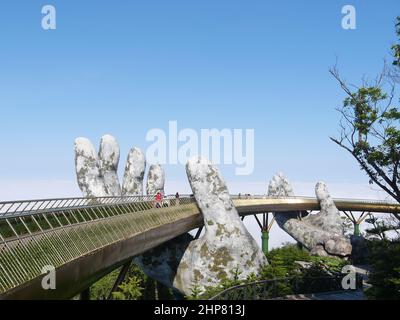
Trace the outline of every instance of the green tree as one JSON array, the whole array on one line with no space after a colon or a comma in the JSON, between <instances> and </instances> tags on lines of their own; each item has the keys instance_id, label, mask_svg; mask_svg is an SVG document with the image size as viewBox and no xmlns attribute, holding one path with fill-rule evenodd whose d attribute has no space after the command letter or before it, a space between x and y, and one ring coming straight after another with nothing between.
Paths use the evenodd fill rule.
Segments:
<instances>
[{"instance_id":1,"label":"green tree","mask_svg":"<svg viewBox=\"0 0 400 320\"><path fill-rule=\"evenodd\" d=\"M386 67L373 83L364 80L361 87L350 85L341 77L336 66L330 70L331 75L336 79L346 95L343 106L337 109L342 117L340 124L340 138L330 138L336 144L351 154L370 179L370 184L375 184L400 203L400 189L399 185L400 179L399 169L400 163L400 110L394 105L395 89L395 79L388 70L400 67L399 60L399 45L393 45L394 56L393 67ZM400 37L400 18L396 26L396 30ZM396 218L400 221L400 215Z\"/></svg>"},{"instance_id":2,"label":"green tree","mask_svg":"<svg viewBox=\"0 0 400 320\"><path fill-rule=\"evenodd\" d=\"M365 292L370 299L385 300L396 300L400 299L400 241L394 241L384 240L382 241L374 241L370 243L371 248L370 263L372 267L372 271L369 277L369 283L373 286Z\"/></svg>"},{"instance_id":3,"label":"green tree","mask_svg":"<svg viewBox=\"0 0 400 320\"><path fill-rule=\"evenodd\" d=\"M400 132L399 127L400 113L396 107L392 105L394 94L393 88L390 94L385 93L382 87L382 83L385 75L381 75L374 85L365 84L355 91L351 91L349 86L341 79L336 68L330 70L331 74L336 78L347 95L342 107L338 109L342 116L340 127L341 129L341 134L340 138L331 138L331 140L351 154L356 160L364 172L369 176L371 185L373 182L400 203L400 190L399 186L400 178L399 172L400 158Z\"/></svg>"},{"instance_id":4,"label":"green tree","mask_svg":"<svg viewBox=\"0 0 400 320\"><path fill-rule=\"evenodd\" d=\"M331 140L351 154L370 179L370 184L375 184L398 202L400 202L400 190L399 186L400 180L399 170L400 162L400 111L395 105L395 85L400 82L400 44L396 44L392 46L393 59L392 66L385 65L384 69L373 83L363 81L361 88L349 84L341 77L336 66L329 71L336 79L346 95L343 105L338 110L342 116L340 127L340 138L331 138ZM400 242L387 240L387 232L392 231L398 232L400 225L400 214L395 214L387 218L370 216L366 222L373 226L366 231L368 238L375 239L369 243L369 260L372 270L368 281L372 286L367 292L368 297L372 299L400 299ZM396 34L400 39L400 16L396 23Z\"/></svg>"}]
</instances>

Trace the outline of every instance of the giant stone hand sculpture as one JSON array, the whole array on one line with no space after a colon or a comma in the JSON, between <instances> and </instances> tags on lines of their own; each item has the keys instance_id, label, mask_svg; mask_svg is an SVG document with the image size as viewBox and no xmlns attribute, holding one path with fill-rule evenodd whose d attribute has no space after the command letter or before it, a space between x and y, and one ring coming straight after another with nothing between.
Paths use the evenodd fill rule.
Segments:
<instances>
[{"instance_id":1,"label":"giant stone hand sculpture","mask_svg":"<svg viewBox=\"0 0 400 320\"><path fill-rule=\"evenodd\" d=\"M75 164L78 183L79 187L86 198L87 197L91 198L94 197L102 197L108 194L103 178L100 172L100 164L98 156L93 146L89 140L85 138L77 138L75 141Z\"/></svg>"},{"instance_id":2,"label":"giant stone hand sculpture","mask_svg":"<svg viewBox=\"0 0 400 320\"><path fill-rule=\"evenodd\" d=\"M141 196L143 195L143 181L145 173L146 164L145 155L139 148L134 148L130 150L128 155L122 188L122 192L124 195Z\"/></svg>"},{"instance_id":3,"label":"giant stone hand sculpture","mask_svg":"<svg viewBox=\"0 0 400 320\"><path fill-rule=\"evenodd\" d=\"M221 279L232 276L230 272L237 268L242 272L240 277L244 279L249 275L253 273L257 274L268 261L243 224L230 198L228 190L219 172L207 161L199 159L192 159L187 166L187 175L196 199L203 215L206 232L199 240L193 241L193 237L189 234L184 234L156 248L134 258L134 262L149 276L167 286L175 289L186 295L190 295L194 284L200 289L218 285ZM122 195L139 196L143 195L143 182L146 164L145 157L142 151L136 148L131 149L127 160L122 188L119 184L117 172L119 159L119 147L117 141L111 136L107 135L102 137L98 155L89 140L85 138L79 138L75 140L75 156L76 170L79 187L86 197L118 196ZM164 192L165 175L161 165L152 165L149 171L146 188L149 195L153 195L159 191Z\"/></svg>"},{"instance_id":4,"label":"giant stone hand sculpture","mask_svg":"<svg viewBox=\"0 0 400 320\"><path fill-rule=\"evenodd\" d=\"M240 278L245 279L252 273L257 274L268 262L265 256L243 224L231 199L226 185L219 171L206 160L199 158L194 158L189 161L186 167L188 178L197 203L203 214L205 233L200 239L191 242L180 263L174 283L174 286L188 295L195 284L201 291L207 287L218 285L222 279L232 277L231 272L236 269L242 271Z\"/></svg>"},{"instance_id":5,"label":"giant stone hand sculpture","mask_svg":"<svg viewBox=\"0 0 400 320\"><path fill-rule=\"evenodd\" d=\"M349 239L344 236L343 222L337 209L324 183L320 182L316 185L315 191L317 199L320 202L321 210L318 214L299 216L299 212L274 213L278 225L313 254L323 256L333 255L332 256L346 257L350 256L352 252L352 246ZM268 196L275 197L290 197L294 196L293 188L290 183L283 174L277 174L272 179L269 185L268 192Z\"/></svg>"},{"instance_id":6,"label":"giant stone hand sculpture","mask_svg":"<svg viewBox=\"0 0 400 320\"><path fill-rule=\"evenodd\" d=\"M115 138L109 135L106 135L101 138L99 153L97 154L91 142L85 138L77 138L75 141L75 161L78 184L85 197L126 196L143 196L143 183L146 165L145 155L139 148L132 148L129 153L127 159L122 187L120 187L119 181L117 173L120 155L119 146ZM147 275L171 288L175 274L177 266L192 238L188 233L170 241L151 251L138 256L133 259L136 264L140 266ZM165 176L164 171L160 165L152 165L149 171L147 183L147 189L148 195L153 195L160 191L164 193Z\"/></svg>"},{"instance_id":7,"label":"giant stone hand sculpture","mask_svg":"<svg viewBox=\"0 0 400 320\"><path fill-rule=\"evenodd\" d=\"M99 151L99 157L100 173L104 180L104 184L107 191L108 195L113 196L121 196L121 190L118 175L117 173L120 156L119 146L115 138L109 135L104 135L101 139Z\"/></svg>"},{"instance_id":8,"label":"giant stone hand sculpture","mask_svg":"<svg viewBox=\"0 0 400 320\"><path fill-rule=\"evenodd\" d=\"M75 162L78 184L85 197L98 197L127 195L132 196L142 195L143 188L142 183L146 164L144 158L144 154L138 149L134 148L129 152L127 164L125 170L123 186L122 191L121 189L117 173L120 156L119 146L115 138L109 135L106 135L101 138L99 153L97 154L91 142L86 138L77 138L75 141Z\"/></svg>"},{"instance_id":9,"label":"giant stone hand sculpture","mask_svg":"<svg viewBox=\"0 0 400 320\"><path fill-rule=\"evenodd\" d=\"M164 171L160 165L152 165L149 170L146 189L148 196L149 194L153 195L157 194L159 192L164 193L165 176Z\"/></svg>"}]
</instances>

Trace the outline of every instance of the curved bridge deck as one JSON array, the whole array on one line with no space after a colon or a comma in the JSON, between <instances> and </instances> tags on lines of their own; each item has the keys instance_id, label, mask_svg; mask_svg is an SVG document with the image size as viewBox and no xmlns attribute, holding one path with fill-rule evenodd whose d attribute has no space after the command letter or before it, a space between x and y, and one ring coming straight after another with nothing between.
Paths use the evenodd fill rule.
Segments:
<instances>
[{"instance_id":1,"label":"curved bridge deck","mask_svg":"<svg viewBox=\"0 0 400 320\"><path fill-rule=\"evenodd\" d=\"M132 258L178 236L203 225L201 214L194 199L186 195L178 200L174 198L165 198L163 208L156 208L152 197L119 197L90 199L78 198L7 202L0 203L0 299L61 299L70 298L81 292L103 276ZM254 197L250 199L233 198L240 215L245 216L259 213L313 210L319 210L319 202L314 198L299 197L287 198L276 198ZM399 204L378 201L335 199L336 206L342 211L363 211L379 213L400 213ZM43 269L47 266L53 266L56 270L56 290L42 290Z\"/></svg>"}]
</instances>

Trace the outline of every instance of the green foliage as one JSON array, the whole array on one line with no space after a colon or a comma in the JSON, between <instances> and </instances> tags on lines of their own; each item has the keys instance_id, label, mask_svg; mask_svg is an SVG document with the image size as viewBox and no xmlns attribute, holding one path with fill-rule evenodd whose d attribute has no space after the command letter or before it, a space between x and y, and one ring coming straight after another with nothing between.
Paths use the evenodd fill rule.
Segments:
<instances>
[{"instance_id":1,"label":"green foliage","mask_svg":"<svg viewBox=\"0 0 400 320\"><path fill-rule=\"evenodd\" d=\"M343 259L332 257L321 257L313 256L312 255L311 260L314 264L318 264L319 266L323 266L325 271L325 275L328 273L340 273L345 266L349 264L349 261Z\"/></svg>"},{"instance_id":2,"label":"green foliage","mask_svg":"<svg viewBox=\"0 0 400 320\"><path fill-rule=\"evenodd\" d=\"M400 240L394 241L382 240L384 241L374 241L370 243L371 248L370 263L373 271L371 272L368 282L373 286L365 292L370 299L385 300L396 300L400 299Z\"/></svg>"},{"instance_id":3,"label":"green foliage","mask_svg":"<svg viewBox=\"0 0 400 320\"><path fill-rule=\"evenodd\" d=\"M90 299L93 300L107 300L114 283L118 276L119 272L119 270L115 270L94 284L90 289Z\"/></svg>"},{"instance_id":4,"label":"green foliage","mask_svg":"<svg viewBox=\"0 0 400 320\"><path fill-rule=\"evenodd\" d=\"M337 69L333 67L330 71L346 94L343 105L339 110L342 116L341 126L341 135L340 139L331 138L334 142L347 151L356 159L361 168L370 177L370 184L374 183L396 200L400 202L400 191L399 187L400 177L399 173L400 157L400 112L397 107L392 104L395 96L394 75L385 68L372 85L364 80L362 86L353 90L354 86L350 86L341 78ZM394 45L393 50L395 58L394 64L400 67L400 45ZM400 17L397 17L396 32L400 37Z\"/></svg>"},{"instance_id":5,"label":"green foliage","mask_svg":"<svg viewBox=\"0 0 400 320\"><path fill-rule=\"evenodd\" d=\"M141 287L142 281L143 280L136 276L132 277L130 277L128 281L123 283L119 286L120 291L112 293L114 300L139 300L142 296L142 292L144 288Z\"/></svg>"},{"instance_id":6,"label":"green foliage","mask_svg":"<svg viewBox=\"0 0 400 320\"><path fill-rule=\"evenodd\" d=\"M266 266L261 270L261 274L257 276L253 274L244 280L240 280L241 271L237 268L231 271L231 277L223 280L218 286L206 288L205 292L200 292L198 285L194 285L192 291L192 295L186 298L193 300L202 299L208 299L218 294L227 289L240 285L252 283L259 281L289 278L304 278L327 277L335 273L339 273L348 262L335 257L323 257L311 256L307 251L300 249L295 245L289 244L277 249L271 250L267 257L270 264ZM289 295L293 293L292 282L277 282L274 287L274 292L280 295ZM309 263L309 267L303 268L298 262ZM307 280L304 280L303 286L305 291L307 290Z\"/></svg>"},{"instance_id":7,"label":"green foliage","mask_svg":"<svg viewBox=\"0 0 400 320\"><path fill-rule=\"evenodd\" d=\"M142 270L135 265L132 265L129 270L126 276L126 280L120 285L118 291L111 294L113 299L118 300L154 300L158 299L165 300L173 299L173 294L171 290L163 286L145 275ZM115 282L121 269L118 269L105 276L91 287L91 300L107 300Z\"/></svg>"},{"instance_id":8,"label":"green foliage","mask_svg":"<svg viewBox=\"0 0 400 320\"><path fill-rule=\"evenodd\" d=\"M364 88L360 88L357 92L350 94L352 95L344 100L344 107L354 109L354 121L356 129L364 135L368 135L370 127L377 119L378 117L378 110L376 106L378 102L386 99L387 95L383 93L381 89L376 87L368 87Z\"/></svg>"},{"instance_id":9,"label":"green foliage","mask_svg":"<svg viewBox=\"0 0 400 320\"><path fill-rule=\"evenodd\" d=\"M343 117L341 139L331 139L336 143L351 153L356 159L360 165L362 170L369 175L371 183L375 183L397 200L400 201L400 191L398 187L400 180L399 172L400 156L400 111L392 104L393 92L389 96L384 92L379 83L375 86L362 87L353 92L346 88L346 92L349 96L344 100L343 107L339 110Z\"/></svg>"},{"instance_id":10,"label":"green foliage","mask_svg":"<svg viewBox=\"0 0 400 320\"><path fill-rule=\"evenodd\" d=\"M267 257L271 264L263 268L261 279L269 279L291 277L321 277L328 276L334 273L339 273L348 262L339 258L331 257L326 257L312 256L305 250L300 249L295 245L289 245L271 251ZM310 263L310 268L303 268L297 263L298 261Z\"/></svg>"},{"instance_id":11,"label":"green foliage","mask_svg":"<svg viewBox=\"0 0 400 320\"><path fill-rule=\"evenodd\" d=\"M299 249L296 245L289 245L273 250L267 255L268 260L270 264L264 267L261 275L262 279L269 279L282 278L300 275L300 266L295 262L298 261L311 262L311 257L309 253L304 250Z\"/></svg>"},{"instance_id":12,"label":"green foliage","mask_svg":"<svg viewBox=\"0 0 400 320\"><path fill-rule=\"evenodd\" d=\"M191 294L188 298L187 296L187 300L199 300L201 297L202 292L197 283L195 283L192 288L191 290Z\"/></svg>"},{"instance_id":13,"label":"green foliage","mask_svg":"<svg viewBox=\"0 0 400 320\"><path fill-rule=\"evenodd\" d=\"M400 112L394 107L388 110L383 106L379 105L380 102L384 102L388 97L386 93L383 93L381 88L377 87L372 87L364 88L359 89L344 101L344 112L352 116L354 129L359 133L359 140L354 143L354 155L364 158L369 165L381 167L393 174L392 165L398 162L400 158L399 152L400 140L400 132L398 128L398 123L400 119Z\"/></svg>"}]
</instances>

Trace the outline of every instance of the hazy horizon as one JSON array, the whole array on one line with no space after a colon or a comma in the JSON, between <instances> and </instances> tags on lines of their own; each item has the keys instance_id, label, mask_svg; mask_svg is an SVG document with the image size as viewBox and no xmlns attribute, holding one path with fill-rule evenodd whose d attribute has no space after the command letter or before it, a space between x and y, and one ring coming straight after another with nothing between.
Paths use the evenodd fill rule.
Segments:
<instances>
[{"instance_id":1,"label":"hazy horizon","mask_svg":"<svg viewBox=\"0 0 400 320\"><path fill-rule=\"evenodd\" d=\"M338 135L340 115L334 108L341 106L345 95L328 71L336 62L343 76L349 83L360 84L363 77L373 79L382 69L384 59L390 60L390 47L396 40L394 23L399 7L398 0L376 1L350 1L357 13L357 26L355 30L342 29L342 9L348 1L253 1L249 3L228 0L191 2L181 0L142 2L58 1L50 1L57 11L57 26L55 30L43 30L41 26L43 2L17 0L0 6L0 35L3 43L0 52L0 109L2 113L0 173L0 201L29 198L80 196L75 177L73 142L76 137L88 137L97 148L101 135L112 134L119 141L121 148L119 171L121 178L129 148L136 146L146 150L151 143L145 138L152 129L168 130L169 121L176 121L180 130L189 129L197 133L203 129L254 130L254 171L248 176L236 176L235 165L222 163L219 167L232 193L265 193L269 180L277 172L284 172L295 185L296 194L313 196L315 182L322 180L328 184L333 197L364 198L386 198L369 185L369 180L351 156L330 141L329 137ZM166 193L190 192L184 168L181 164L166 164Z\"/></svg>"}]
</instances>

